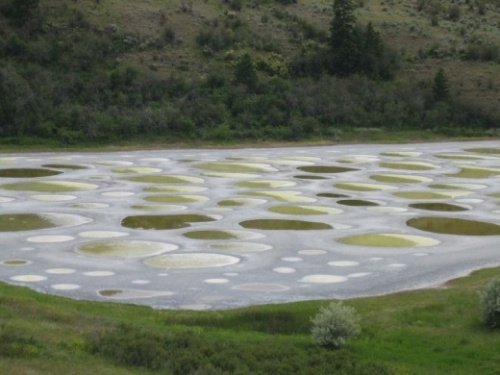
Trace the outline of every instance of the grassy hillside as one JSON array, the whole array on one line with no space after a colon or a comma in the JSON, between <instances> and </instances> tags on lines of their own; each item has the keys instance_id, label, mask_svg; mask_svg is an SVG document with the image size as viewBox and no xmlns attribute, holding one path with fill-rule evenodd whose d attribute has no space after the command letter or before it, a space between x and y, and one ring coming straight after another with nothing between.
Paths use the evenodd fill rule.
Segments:
<instances>
[{"instance_id":1,"label":"grassy hillside","mask_svg":"<svg viewBox=\"0 0 500 375\"><path fill-rule=\"evenodd\" d=\"M321 349L313 344L310 334L310 319L326 301L316 301L277 305L260 306L228 311L196 312L160 311L132 305L76 301L41 294L22 288L0 284L0 373L11 374L89 374L286 374L363 374L367 375L400 374L478 374L491 375L498 374L500 333L486 330L481 324L478 292L491 278L500 276L500 268L478 271L468 277L452 281L439 288L400 293L386 296L348 300L346 304L355 307L361 315L362 334L340 350Z\"/></svg>"},{"instance_id":2,"label":"grassy hillside","mask_svg":"<svg viewBox=\"0 0 500 375\"><path fill-rule=\"evenodd\" d=\"M495 0L358 0L355 14L360 28L372 23L395 58L398 67L390 80L374 80L361 75L338 79L329 72L328 41L333 13L331 0L258 0L250 2L238 0L136 0L83 0L71 2L58 0L29 0L33 8L20 16L12 10L13 0L3 0L0 4L0 137L7 143L26 141L33 137L68 143L115 141L119 139L161 139L165 141L203 139L218 141L239 140L267 140L342 139L344 132L356 129L414 130L452 135L497 135L500 119L500 30L498 18L500 3ZM439 68L444 69L452 97L445 102L436 103L432 90L433 80ZM247 56L250 65L238 75Z\"/></svg>"}]
</instances>

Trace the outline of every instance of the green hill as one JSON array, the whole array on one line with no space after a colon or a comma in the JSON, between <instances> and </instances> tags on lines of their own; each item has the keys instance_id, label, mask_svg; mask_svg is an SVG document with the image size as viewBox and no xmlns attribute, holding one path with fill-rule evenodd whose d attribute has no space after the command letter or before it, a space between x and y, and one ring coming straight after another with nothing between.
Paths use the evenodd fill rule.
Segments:
<instances>
[{"instance_id":1,"label":"green hill","mask_svg":"<svg viewBox=\"0 0 500 375\"><path fill-rule=\"evenodd\" d=\"M498 135L500 120L500 30L498 16L499 0L357 0L355 15L361 31L370 21L392 55L397 66L391 79L372 79L363 74L344 77L332 76L329 39L333 0L209 0L201 1L179 0L81 0L72 2L56 0L31 0L24 2L1 0L0 8L0 139L9 144L56 140L63 143L94 143L136 139L153 139L169 142L182 140L243 141L268 140L341 139L347 132L385 131L412 131L453 135ZM433 92L433 80L442 67L451 97L446 100L437 100Z\"/></svg>"}]
</instances>

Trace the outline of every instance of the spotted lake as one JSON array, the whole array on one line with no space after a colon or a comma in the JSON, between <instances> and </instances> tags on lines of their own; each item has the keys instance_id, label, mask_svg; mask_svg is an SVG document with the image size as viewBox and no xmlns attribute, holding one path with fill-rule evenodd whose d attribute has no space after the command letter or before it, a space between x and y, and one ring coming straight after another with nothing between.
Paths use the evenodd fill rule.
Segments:
<instances>
[{"instance_id":1,"label":"spotted lake","mask_svg":"<svg viewBox=\"0 0 500 375\"><path fill-rule=\"evenodd\" d=\"M0 153L0 280L71 298L138 303L164 308L195 309L228 308L256 304L326 298L343 298L378 294L435 285L475 269L500 264L500 142L482 142L399 145L358 145L302 148L216 150L172 150L105 153Z\"/></svg>"}]
</instances>

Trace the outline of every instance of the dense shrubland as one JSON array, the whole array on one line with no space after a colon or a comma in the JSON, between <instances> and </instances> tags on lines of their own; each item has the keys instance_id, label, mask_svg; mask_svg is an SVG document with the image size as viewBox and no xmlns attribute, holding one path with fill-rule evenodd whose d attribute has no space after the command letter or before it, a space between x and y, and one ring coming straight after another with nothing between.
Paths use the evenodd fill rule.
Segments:
<instances>
[{"instance_id":1,"label":"dense shrubland","mask_svg":"<svg viewBox=\"0 0 500 375\"><path fill-rule=\"evenodd\" d=\"M50 2L51 7L43 6L46 1L6 2L0 12L0 137L11 143L53 139L66 144L85 142L93 143L146 138L167 141L203 139L212 141L263 140L341 139L343 132L369 129L429 131L453 135L496 134L500 123L499 113L490 111L456 94L457 89L449 86L449 96L436 101L433 78L421 79L399 73L400 66L407 63L397 50L388 47L372 23L362 24L351 16L348 34L336 35L334 21L328 31L288 11L295 1L275 1L271 12L261 19L261 24L270 24L269 17L284 24L289 38L286 52L281 42L256 31L240 14L248 5L238 1L221 1L227 9L223 14L207 21L207 25L196 33L193 48L198 62L209 67L206 73L193 74L192 65L179 63L176 69L159 75L157 65L133 62L126 57L135 54L152 54L155 61L161 61L160 51L176 51L187 43L163 14L158 37L153 38L125 32L115 25L100 26L86 13L58 2ZM476 60L496 60L495 48L472 43L463 53L465 58ZM435 3L423 1L418 3L419 11L430 13ZM347 69L340 64L354 49L356 58ZM180 9L186 13L193 12L191 2L181 2ZM271 6L273 1L256 1L254 7ZM487 9L495 4L486 2Z\"/></svg>"}]
</instances>

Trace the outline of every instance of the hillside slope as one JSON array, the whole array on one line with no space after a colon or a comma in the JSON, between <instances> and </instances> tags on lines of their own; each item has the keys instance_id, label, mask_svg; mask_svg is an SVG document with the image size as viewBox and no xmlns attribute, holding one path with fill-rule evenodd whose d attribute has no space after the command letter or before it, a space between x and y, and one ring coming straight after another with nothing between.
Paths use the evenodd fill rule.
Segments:
<instances>
[{"instance_id":1,"label":"hillside slope","mask_svg":"<svg viewBox=\"0 0 500 375\"><path fill-rule=\"evenodd\" d=\"M355 16L362 27L371 22L397 57L399 69L390 81L372 80L360 75L340 79L328 73L328 61L317 58L328 49L329 28L333 15L331 0L257 0L250 2L235 0L135 0L83 0L71 2L59 0L30 0L32 7L20 16L12 10L14 1L4 0L1 4L0 23L0 137L10 142L33 137L53 139L68 143L150 137L172 140L185 139L268 139L295 140L307 138L341 138L343 131L362 128L414 129L452 134L497 134L500 121L500 0L358 0ZM451 95L450 101L437 104L432 92L433 79L440 67L445 72Z\"/></svg>"}]
</instances>

